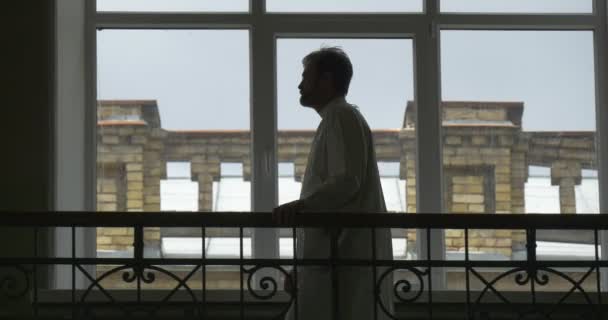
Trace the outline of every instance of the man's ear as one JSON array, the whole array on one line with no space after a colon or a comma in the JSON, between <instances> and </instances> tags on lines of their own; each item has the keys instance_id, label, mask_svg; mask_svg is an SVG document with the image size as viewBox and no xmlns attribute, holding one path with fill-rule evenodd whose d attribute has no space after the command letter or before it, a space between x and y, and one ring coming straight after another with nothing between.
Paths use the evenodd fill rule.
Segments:
<instances>
[{"instance_id":1,"label":"man's ear","mask_svg":"<svg viewBox=\"0 0 608 320\"><path fill-rule=\"evenodd\" d=\"M333 75L329 72L324 72L320 75L319 80L323 85L324 86L333 86Z\"/></svg>"},{"instance_id":2,"label":"man's ear","mask_svg":"<svg viewBox=\"0 0 608 320\"><path fill-rule=\"evenodd\" d=\"M322 79L328 81L332 81L333 79L333 75L329 72L323 72L322 74L321 72L320 79Z\"/></svg>"}]
</instances>

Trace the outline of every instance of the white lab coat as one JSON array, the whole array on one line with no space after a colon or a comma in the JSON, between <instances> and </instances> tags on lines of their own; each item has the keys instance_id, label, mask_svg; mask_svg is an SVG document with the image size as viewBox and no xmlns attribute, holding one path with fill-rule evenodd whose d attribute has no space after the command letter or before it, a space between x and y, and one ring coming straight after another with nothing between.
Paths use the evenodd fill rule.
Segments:
<instances>
[{"instance_id":1,"label":"white lab coat","mask_svg":"<svg viewBox=\"0 0 608 320\"><path fill-rule=\"evenodd\" d=\"M387 212L380 181L375 152L370 128L356 106L348 104L344 98L335 98L320 113L322 119L312 143L304 176L300 198L311 211L348 212ZM340 267L338 270L339 320L374 320L373 272L371 267ZM298 271L298 320L333 320L332 307L331 271L329 267L307 267L299 266ZM338 238L338 253L340 258L358 258L371 259L372 255L371 231L366 229L353 229L341 229ZM328 258L330 249L330 232L326 229L298 229L297 238L297 254L299 258ZM392 246L390 229L377 229L376 234L376 259L392 259ZM393 310L392 291L392 276L388 276L381 287L381 299L392 315ZM295 320L295 306L291 305L285 320ZM378 319L382 320L389 319L378 305ZM386 269L377 267L377 278Z\"/></svg>"}]
</instances>

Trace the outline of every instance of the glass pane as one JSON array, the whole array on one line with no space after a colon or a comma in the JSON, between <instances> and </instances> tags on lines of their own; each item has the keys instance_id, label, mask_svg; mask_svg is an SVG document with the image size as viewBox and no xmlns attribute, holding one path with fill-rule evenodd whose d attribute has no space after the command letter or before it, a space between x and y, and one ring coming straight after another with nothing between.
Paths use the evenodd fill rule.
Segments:
<instances>
[{"instance_id":1,"label":"glass pane","mask_svg":"<svg viewBox=\"0 0 608 320\"><path fill-rule=\"evenodd\" d=\"M97 207L99 211L250 211L250 173L249 35L247 30L106 30L98 32L98 84ZM177 230L168 228L149 228L145 230L145 255L153 257L166 257L187 254L201 257L201 229L194 227ZM98 228L97 254L105 256L123 256L132 253L133 230L125 228ZM208 243L225 243L215 238L238 237L238 229L220 229L207 231Z\"/></svg>"},{"instance_id":2,"label":"glass pane","mask_svg":"<svg viewBox=\"0 0 608 320\"><path fill-rule=\"evenodd\" d=\"M478 13L593 13L592 0L441 0L441 12Z\"/></svg>"},{"instance_id":3,"label":"glass pane","mask_svg":"<svg viewBox=\"0 0 608 320\"><path fill-rule=\"evenodd\" d=\"M372 13L395 12L423 12L423 0L354 0L350 1L332 0L266 0L266 10L269 12L297 12L326 13L338 12L355 13Z\"/></svg>"},{"instance_id":4,"label":"glass pane","mask_svg":"<svg viewBox=\"0 0 608 320\"><path fill-rule=\"evenodd\" d=\"M599 203L595 141L595 113L593 33L585 31L441 31L441 42L443 130L444 197L447 210L451 213L499 214L508 213L537 213L568 214L599 213ZM521 230L471 230L469 240L472 254L498 260L516 260L525 257L525 233ZM574 231L557 231L559 239L549 233L538 233L538 259L554 257L556 250L566 254L590 246ZM454 243L462 243L460 233L447 231L445 236L448 258L452 250L459 250ZM543 290L552 288L550 283Z\"/></svg>"},{"instance_id":5,"label":"glass pane","mask_svg":"<svg viewBox=\"0 0 608 320\"><path fill-rule=\"evenodd\" d=\"M406 105L413 101L413 41L409 39L290 39L282 38L277 41L278 124L279 134L279 198L280 204L298 199L312 139L321 119L314 109L300 106L300 95L298 87L303 69L302 60L308 53L326 46L339 46L348 54L353 65L354 73L346 99L357 107L367 121L372 131L383 192L388 211L398 213L415 212L415 188L413 159L415 152L415 136L412 126L404 126ZM393 229L393 254L396 259L414 259L416 254L415 243L416 230ZM281 233L283 238L291 238L291 233L286 230ZM294 253L281 251L283 257Z\"/></svg>"},{"instance_id":6,"label":"glass pane","mask_svg":"<svg viewBox=\"0 0 608 320\"><path fill-rule=\"evenodd\" d=\"M249 11L249 0L162 0L97 0L97 11L142 12L245 12Z\"/></svg>"}]
</instances>

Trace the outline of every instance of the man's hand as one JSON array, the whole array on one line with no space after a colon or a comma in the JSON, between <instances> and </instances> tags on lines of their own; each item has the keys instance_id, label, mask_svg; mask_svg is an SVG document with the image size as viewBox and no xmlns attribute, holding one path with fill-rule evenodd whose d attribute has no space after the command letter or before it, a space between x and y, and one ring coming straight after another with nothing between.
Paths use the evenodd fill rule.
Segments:
<instances>
[{"instance_id":1,"label":"man's hand","mask_svg":"<svg viewBox=\"0 0 608 320\"><path fill-rule=\"evenodd\" d=\"M303 208L303 204L301 200L298 200L287 203L275 208L272 213L273 219L277 224L287 225L291 225L295 222L295 218L296 214L300 212Z\"/></svg>"}]
</instances>

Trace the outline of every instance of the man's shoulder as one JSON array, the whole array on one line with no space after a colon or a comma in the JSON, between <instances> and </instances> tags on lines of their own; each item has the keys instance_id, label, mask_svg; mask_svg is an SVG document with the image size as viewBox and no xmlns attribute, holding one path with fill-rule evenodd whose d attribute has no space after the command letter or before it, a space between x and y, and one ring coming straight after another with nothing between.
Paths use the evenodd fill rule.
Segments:
<instances>
[{"instance_id":1,"label":"man's shoulder","mask_svg":"<svg viewBox=\"0 0 608 320\"><path fill-rule=\"evenodd\" d=\"M349 103L345 102L340 104L335 105L330 112L330 116L336 117L342 120L356 120L363 117L358 110L358 107Z\"/></svg>"},{"instance_id":2,"label":"man's shoulder","mask_svg":"<svg viewBox=\"0 0 608 320\"><path fill-rule=\"evenodd\" d=\"M344 130L353 131L362 131L368 133L370 131L368 123L364 117L355 105L349 104L343 104L335 106L332 111L328 118L328 125L331 126L337 125L341 126Z\"/></svg>"}]
</instances>

